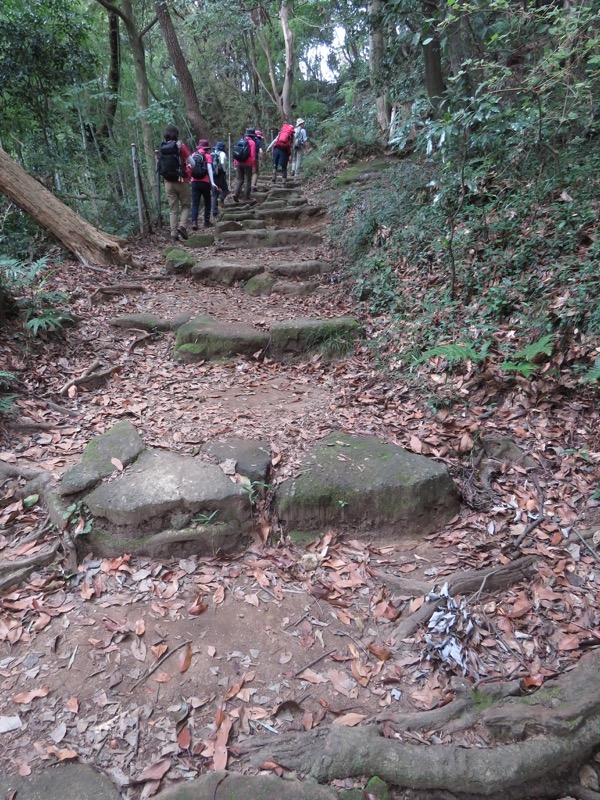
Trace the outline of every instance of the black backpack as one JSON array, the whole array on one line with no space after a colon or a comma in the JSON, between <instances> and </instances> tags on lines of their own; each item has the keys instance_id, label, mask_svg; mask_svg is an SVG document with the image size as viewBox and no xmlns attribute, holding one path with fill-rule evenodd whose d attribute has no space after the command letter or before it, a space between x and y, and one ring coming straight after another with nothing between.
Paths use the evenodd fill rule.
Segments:
<instances>
[{"instance_id":1,"label":"black backpack","mask_svg":"<svg viewBox=\"0 0 600 800\"><path fill-rule=\"evenodd\" d=\"M202 179L208 175L208 168L207 161L203 153L195 152L192 156L191 176L195 179Z\"/></svg>"},{"instance_id":2,"label":"black backpack","mask_svg":"<svg viewBox=\"0 0 600 800\"><path fill-rule=\"evenodd\" d=\"M243 136L236 144L233 149L233 155L235 159L239 162L245 162L250 156L250 146L247 139Z\"/></svg>"},{"instance_id":3,"label":"black backpack","mask_svg":"<svg viewBox=\"0 0 600 800\"><path fill-rule=\"evenodd\" d=\"M165 141L160 146L157 167L157 172L166 180L172 182L178 181L182 176L181 158L179 144L175 141Z\"/></svg>"}]
</instances>

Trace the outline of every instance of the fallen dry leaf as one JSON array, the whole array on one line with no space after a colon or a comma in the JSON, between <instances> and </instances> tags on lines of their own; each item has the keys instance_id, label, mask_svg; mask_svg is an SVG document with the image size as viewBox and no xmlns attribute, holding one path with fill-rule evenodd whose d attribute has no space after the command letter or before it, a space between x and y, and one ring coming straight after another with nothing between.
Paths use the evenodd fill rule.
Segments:
<instances>
[{"instance_id":1,"label":"fallen dry leaf","mask_svg":"<svg viewBox=\"0 0 600 800\"><path fill-rule=\"evenodd\" d=\"M27 704L31 703L33 699L46 697L49 693L50 690L49 687L40 687L40 688L21 693L16 695L12 699L14 703L21 704Z\"/></svg>"}]
</instances>

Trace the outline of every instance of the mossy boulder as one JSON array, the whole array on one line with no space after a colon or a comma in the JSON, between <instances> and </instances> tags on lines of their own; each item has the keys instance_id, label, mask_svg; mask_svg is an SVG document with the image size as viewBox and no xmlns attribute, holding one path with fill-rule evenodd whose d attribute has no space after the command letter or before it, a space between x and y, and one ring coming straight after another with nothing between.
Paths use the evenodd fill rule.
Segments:
<instances>
[{"instance_id":1,"label":"mossy boulder","mask_svg":"<svg viewBox=\"0 0 600 800\"><path fill-rule=\"evenodd\" d=\"M241 355L251 356L267 346L269 339L269 334L242 323L219 322L209 317L203 316L195 319L178 329L176 339L176 358L187 363L201 360L220 359L226 359Z\"/></svg>"},{"instance_id":2,"label":"mossy boulder","mask_svg":"<svg viewBox=\"0 0 600 800\"><path fill-rule=\"evenodd\" d=\"M196 262L194 256L184 249L178 248L169 248L166 253L166 271L171 274L186 274L189 272Z\"/></svg>"},{"instance_id":3,"label":"mossy boulder","mask_svg":"<svg viewBox=\"0 0 600 800\"><path fill-rule=\"evenodd\" d=\"M283 358L321 350L324 356L332 358L346 354L361 333L361 327L357 320L348 316L328 319L312 318L300 318L274 323L271 327L270 353L275 357Z\"/></svg>"},{"instance_id":4,"label":"mossy boulder","mask_svg":"<svg viewBox=\"0 0 600 800\"><path fill-rule=\"evenodd\" d=\"M192 278L204 284L218 284L230 286L239 281L247 281L262 271L263 267L257 264L226 263L216 260L200 262L190 271Z\"/></svg>"},{"instance_id":5,"label":"mossy boulder","mask_svg":"<svg viewBox=\"0 0 600 800\"><path fill-rule=\"evenodd\" d=\"M18 798L18 800L120 800L121 795L109 778L90 766L82 764L59 764L25 777L4 775L0 776L0 795L4 798Z\"/></svg>"},{"instance_id":6,"label":"mossy boulder","mask_svg":"<svg viewBox=\"0 0 600 800\"><path fill-rule=\"evenodd\" d=\"M145 449L140 435L135 427L129 421L120 421L103 434L93 438L85 447L81 461L69 469L64 475L60 485L60 494L64 496L81 492L93 487L101 480L114 472L117 468L111 459L116 459L124 466L133 462Z\"/></svg>"},{"instance_id":7,"label":"mossy boulder","mask_svg":"<svg viewBox=\"0 0 600 800\"><path fill-rule=\"evenodd\" d=\"M156 331L168 331L172 329L172 321L162 319L151 314L138 313L136 314L127 314L116 317L110 319L109 324L114 327L128 329L144 330L149 332Z\"/></svg>"},{"instance_id":8,"label":"mossy boulder","mask_svg":"<svg viewBox=\"0 0 600 800\"><path fill-rule=\"evenodd\" d=\"M265 271L249 279L244 286L244 291L251 296L265 296L270 294L272 288L276 282L276 278Z\"/></svg>"},{"instance_id":9,"label":"mossy boulder","mask_svg":"<svg viewBox=\"0 0 600 800\"><path fill-rule=\"evenodd\" d=\"M195 233L190 235L187 241L187 245L192 248L196 248L197 249L209 247L214 244L215 238L213 234L207 233Z\"/></svg>"},{"instance_id":10,"label":"mossy boulder","mask_svg":"<svg viewBox=\"0 0 600 800\"><path fill-rule=\"evenodd\" d=\"M390 161L382 160L367 162L361 162L353 165L340 173L334 180L334 184L339 187L347 186L353 183L358 183L367 181L371 175L387 170L391 165Z\"/></svg>"},{"instance_id":11,"label":"mossy boulder","mask_svg":"<svg viewBox=\"0 0 600 800\"><path fill-rule=\"evenodd\" d=\"M384 530L399 536L425 534L438 529L454 515L458 508L458 492L446 468L433 460L407 451L400 447L372 436L355 436L340 432L331 434L314 445L306 454L300 466L297 477L285 481L277 488L276 505L279 518L291 529L318 530L329 525L369 530Z\"/></svg>"}]
</instances>

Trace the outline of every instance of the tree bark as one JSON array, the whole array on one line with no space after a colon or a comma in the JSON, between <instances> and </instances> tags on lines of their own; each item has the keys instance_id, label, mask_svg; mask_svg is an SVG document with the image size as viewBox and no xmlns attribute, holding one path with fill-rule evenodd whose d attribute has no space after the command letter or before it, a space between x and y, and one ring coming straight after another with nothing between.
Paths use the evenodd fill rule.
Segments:
<instances>
[{"instance_id":1,"label":"tree bark","mask_svg":"<svg viewBox=\"0 0 600 800\"><path fill-rule=\"evenodd\" d=\"M573 670L546 684L533 695L525 697L505 697L487 707L485 686L480 687L474 699L479 708L474 721L477 731L489 731L490 746L465 747L445 744L416 745L394 738L385 738L375 725L351 729L333 725L303 733L285 733L275 737L253 737L243 743L245 760L256 768L267 760L322 783L363 775L376 775L395 787L430 790L442 789L460 798L518 800L541 797L557 797L572 781L574 772L600 744L600 651L594 650L583 656Z\"/></svg>"},{"instance_id":2,"label":"tree bark","mask_svg":"<svg viewBox=\"0 0 600 800\"><path fill-rule=\"evenodd\" d=\"M423 45L423 49L425 65L425 81L427 93L432 106L436 112L441 108L443 95L446 89L442 70L440 39L436 26L436 20L438 9L436 0L424 0L424 12L429 24L429 29L425 34L425 41L428 43Z\"/></svg>"},{"instance_id":3,"label":"tree bark","mask_svg":"<svg viewBox=\"0 0 600 800\"><path fill-rule=\"evenodd\" d=\"M8 156L5 151L0 149L0 191L44 228L50 232L71 252L83 263L89 262L106 266L115 265L127 265L132 263L132 255L124 249L126 244L125 240L105 233L97 229L59 200Z\"/></svg>"},{"instance_id":4,"label":"tree bark","mask_svg":"<svg viewBox=\"0 0 600 800\"><path fill-rule=\"evenodd\" d=\"M369 17L369 56L371 85L375 94L376 102L376 112L378 127L382 133L387 132L390 121L390 105L387 91L385 89L385 83L383 71L386 49L385 37L382 16L384 0L371 0L368 7Z\"/></svg>"},{"instance_id":5,"label":"tree bark","mask_svg":"<svg viewBox=\"0 0 600 800\"><path fill-rule=\"evenodd\" d=\"M120 52L119 17L115 12L109 12L109 34L110 64L108 76L108 86L109 98L106 104L104 121L97 132L96 137L102 157L106 159L106 149L105 142L111 137L118 104L120 81L120 69L121 65Z\"/></svg>"},{"instance_id":6,"label":"tree bark","mask_svg":"<svg viewBox=\"0 0 600 800\"><path fill-rule=\"evenodd\" d=\"M155 10L162 33L181 88L186 110L186 114L197 139L202 138L210 139L210 132L208 124L201 112L198 98L191 74L182 50L165 0L155 0Z\"/></svg>"},{"instance_id":7,"label":"tree bark","mask_svg":"<svg viewBox=\"0 0 600 800\"><path fill-rule=\"evenodd\" d=\"M281 22L285 45L285 74L281 97L281 107L283 118L291 122L292 118L291 96L294 76L295 72L295 61L294 38L289 23L289 8L287 4L287 0L282 0L279 14Z\"/></svg>"},{"instance_id":8,"label":"tree bark","mask_svg":"<svg viewBox=\"0 0 600 800\"><path fill-rule=\"evenodd\" d=\"M152 129L148 119L150 89L146 69L145 51L143 43L143 36L150 26L142 30L138 29L131 0L122 0L122 9L108 0L98 0L96 1L110 12L117 14L124 23L132 53L134 64L137 104L139 109L144 151L146 163L145 170L149 186L154 186L155 174L155 149Z\"/></svg>"}]
</instances>

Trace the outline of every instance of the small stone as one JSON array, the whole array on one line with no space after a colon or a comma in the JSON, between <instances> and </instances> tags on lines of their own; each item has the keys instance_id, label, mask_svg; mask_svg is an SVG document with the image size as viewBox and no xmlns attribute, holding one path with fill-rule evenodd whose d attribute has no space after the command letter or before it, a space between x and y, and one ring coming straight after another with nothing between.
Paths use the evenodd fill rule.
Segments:
<instances>
[{"instance_id":1,"label":"small stone","mask_svg":"<svg viewBox=\"0 0 600 800\"><path fill-rule=\"evenodd\" d=\"M600 788L598 776L594 767L590 764L584 764L579 771L579 780L581 785L586 788L597 792Z\"/></svg>"}]
</instances>

